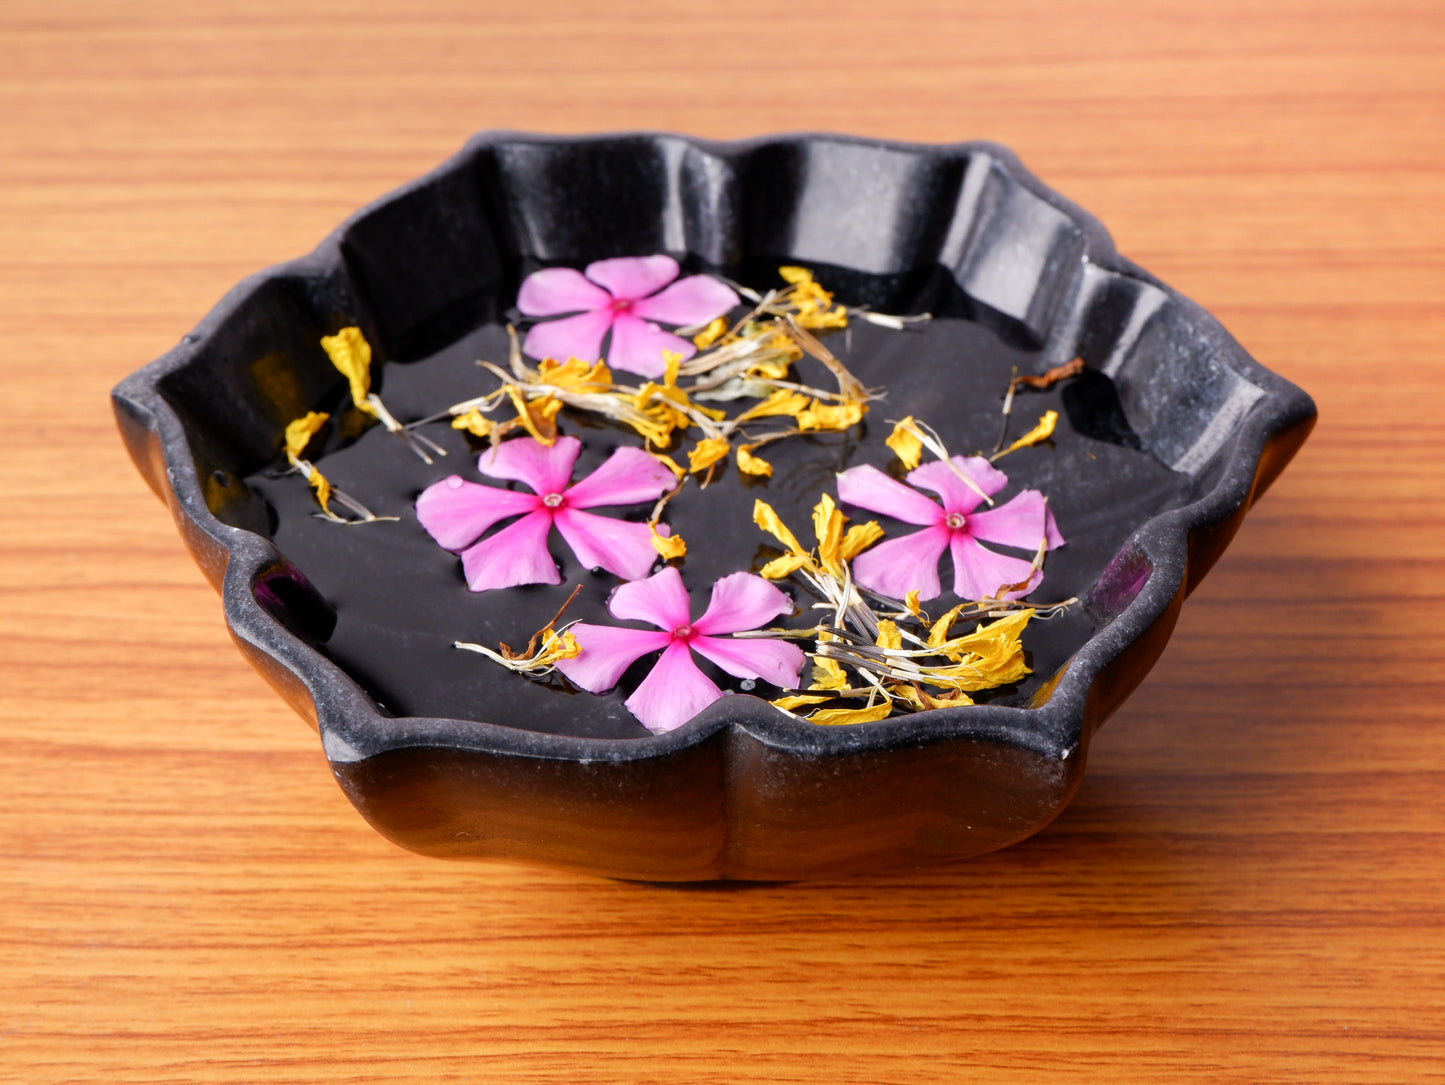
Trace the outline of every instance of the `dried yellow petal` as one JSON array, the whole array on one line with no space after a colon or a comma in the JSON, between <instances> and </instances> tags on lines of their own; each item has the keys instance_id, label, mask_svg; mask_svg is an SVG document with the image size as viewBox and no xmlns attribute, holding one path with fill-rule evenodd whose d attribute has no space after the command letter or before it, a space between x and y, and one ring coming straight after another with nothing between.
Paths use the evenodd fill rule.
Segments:
<instances>
[{"instance_id":1,"label":"dried yellow petal","mask_svg":"<svg viewBox=\"0 0 1445 1085\"><path fill-rule=\"evenodd\" d=\"M664 385L669 388L675 388L676 386L681 364L683 360L683 356L680 352L665 350L661 351L665 364Z\"/></svg>"},{"instance_id":2,"label":"dried yellow petal","mask_svg":"<svg viewBox=\"0 0 1445 1085\"><path fill-rule=\"evenodd\" d=\"M776 538L794 555L807 556L794 535L783 523L772 507L762 500L755 500L753 519L756 526Z\"/></svg>"},{"instance_id":3,"label":"dried yellow petal","mask_svg":"<svg viewBox=\"0 0 1445 1085\"><path fill-rule=\"evenodd\" d=\"M736 452L736 459L739 470L745 474L757 476L768 477L772 476L772 465L763 459L752 454L751 449L757 446L749 445L741 445Z\"/></svg>"},{"instance_id":4,"label":"dried yellow petal","mask_svg":"<svg viewBox=\"0 0 1445 1085\"><path fill-rule=\"evenodd\" d=\"M989 458L994 461L1018 449L1040 443L1050 438L1054 432L1058 418L1058 413L1053 410L1047 410L1034 428L1016 440L1002 451Z\"/></svg>"},{"instance_id":5,"label":"dried yellow petal","mask_svg":"<svg viewBox=\"0 0 1445 1085\"><path fill-rule=\"evenodd\" d=\"M509 384L505 389L517 413L517 420L536 440L550 448L556 441L557 431L554 418L563 405L561 401L549 395L530 401L525 400L519 388Z\"/></svg>"},{"instance_id":6,"label":"dried yellow petal","mask_svg":"<svg viewBox=\"0 0 1445 1085\"><path fill-rule=\"evenodd\" d=\"M833 699L831 695L815 695L799 694L781 697L769 702L778 707L790 711L800 707L822 703Z\"/></svg>"},{"instance_id":7,"label":"dried yellow petal","mask_svg":"<svg viewBox=\"0 0 1445 1085\"><path fill-rule=\"evenodd\" d=\"M541 360L538 370L539 382L570 390L604 392L611 388L612 376L609 367L602 360L589 364L574 357L563 363L550 358Z\"/></svg>"},{"instance_id":8,"label":"dried yellow petal","mask_svg":"<svg viewBox=\"0 0 1445 1085\"><path fill-rule=\"evenodd\" d=\"M935 635L931 632L929 640L930 646L939 648L952 656L956 653L972 653L983 655L998 651L1000 645L1017 644L1024 628L1035 613L1031 608L1017 611L987 625L981 625L974 632L957 638L947 640L939 639L935 644ZM953 612L946 616L951 624ZM945 623L942 618L935 628Z\"/></svg>"},{"instance_id":9,"label":"dried yellow petal","mask_svg":"<svg viewBox=\"0 0 1445 1085\"><path fill-rule=\"evenodd\" d=\"M317 470L313 467L307 476L307 481L315 493L318 502L324 512L330 515L329 502L331 494L331 488L328 480Z\"/></svg>"},{"instance_id":10,"label":"dried yellow petal","mask_svg":"<svg viewBox=\"0 0 1445 1085\"><path fill-rule=\"evenodd\" d=\"M323 337L320 342L332 363L348 380L353 401L358 408L368 413L374 413L374 409L367 403L370 387L370 367L372 356L369 344L358 327L350 326L341 329L333 336Z\"/></svg>"},{"instance_id":11,"label":"dried yellow petal","mask_svg":"<svg viewBox=\"0 0 1445 1085\"><path fill-rule=\"evenodd\" d=\"M948 639L948 631L963 609L967 604L959 604L943 614L932 625L928 639L929 647L937 648Z\"/></svg>"},{"instance_id":12,"label":"dried yellow petal","mask_svg":"<svg viewBox=\"0 0 1445 1085\"><path fill-rule=\"evenodd\" d=\"M841 305L829 311L834 296L817 284L809 270L800 266L779 267L779 275L793 287L786 295L786 301L796 309L794 319L800 327L814 329L847 327L847 310Z\"/></svg>"},{"instance_id":13,"label":"dried yellow petal","mask_svg":"<svg viewBox=\"0 0 1445 1085\"><path fill-rule=\"evenodd\" d=\"M454 417L451 421L451 428L467 431L478 437L488 437L496 426L493 421L482 414L478 408L473 407L467 413Z\"/></svg>"},{"instance_id":14,"label":"dried yellow petal","mask_svg":"<svg viewBox=\"0 0 1445 1085\"><path fill-rule=\"evenodd\" d=\"M806 394L786 389L779 389L761 401L739 415L736 421L741 422L761 418L785 415L794 416L807 409L812 401Z\"/></svg>"},{"instance_id":15,"label":"dried yellow petal","mask_svg":"<svg viewBox=\"0 0 1445 1085\"><path fill-rule=\"evenodd\" d=\"M684 539L678 534L664 535L660 533L656 524L649 524L651 535L651 541L654 548L665 561L685 557L687 549Z\"/></svg>"},{"instance_id":16,"label":"dried yellow petal","mask_svg":"<svg viewBox=\"0 0 1445 1085\"><path fill-rule=\"evenodd\" d=\"M823 709L806 718L808 722L826 726L848 725L879 721L888 717L892 711L892 701L885 700L871 707Z\"/></svg>"},{"instance_id":17,"label":"dried yellow petal","mask_svg":"<svg viewBox=\"0 0 1445 1085\"><path fill-rule=\"evenodd\" d=\"M885 619L879 621L876 645L881 648L895 650L902 648L902 637L896 623L891 620Z\"/></svg>"},{"instance_id":18,"label":"dried yellow petal","mask_svg":"<svg viewBox=\"0 0 1445 1085\"><path fill-rule=\"evenodd\" d=\"M730 450L730 443L726 438L712 437L700 441L689 453L689 464L688 469L690 473L699 473L726 457Z\"/></svg>"},{"instance_id":19,"label":"dried yellow petal","mask_svg":"<svg viewBox=\"0 0 1445 1085\"><path fill-rule=\"evenodd\" d=\"M776 381L785 379L789 372L792 362L802 357L803 351L790 336L777 335L773 338L767 349L782 352L782 356L759 360L748 367L745 374L750 377Z\"/></svg>"},{"instance_id":20,"label":"dried yellow petal","mask_svg":"<svg viewBox=\"0 0 1445 1085\"><path fill-rule=\"evenodd\" d=\"M953 689L946 690L938 697L918 687L903 683L896 683L887 687L891 696L908 704L916 710L922 710L961 706L975 703L963 690Z\"/></svg>"},{"instance_id":21,"label":"dried yellow petal","mask_svg":"<svg viewBox=\"0 0 1445 1085\"><path fill-rule=\"evenodd\" d=\"M841 574L841 555L842 531L846 518L836 507L831 495L824 494L813 510L813 525L818 544L819 556L825 567L836 575Z\"/></svg>"},{"instance_id":22,"label":"dried yellow petal","mask_svg":"<svg viewBox=\"0 0 1445 1085\"><path fill-rule=\"evenodd\" d=\"M919 598L920 592L917 588L909 591L906 595L904 600L906 608L916 617L927 620L921 609Z\"/></svg>"},{"instance_id":23,"label":"dried yellow petal","mask_svg":"<svg viewBox=\"0 0 1445 1085\"><path fill-rule=\"evenodd\" d=\"M807 554L788 554L773 560L762 567L759 571L759 575L765 579L775 580L784 578L808 563L809 559Z\"/></svg>"},{"instance_id":24,"label":"dried yellow petal","mask_svg":"<svg viewBox=\"0 0 1445 1085\"><path fill-rule=\"evenodd\" d=\"M651 455L671 470L676 478L681 479L687 472L669 456L665 454L655 452Z\"/></svg>"},{"instance_id":25,"label":"dried yellow petal","mask_svg":"<svg viewBox=\"0 0 1445 1085\"><path fill-rule=\"evenodd\" d=\"M726 333L729 327L729 323L725 317L718 317L711 322L700 332L693 337L693 343L700 350L708 348Z\"/></svg>"},{"instance_id":26,"label":"dried yellow petal","mask_svg":"<svg viewBox=\"0 0 1445 1085\"><path fill-rule=\"evenodd\" d=\"M915 428L915 419L910 415L896 423L891 434L885 441L885 445L893 451L908 470L916 469L920 463L923 446Z\"/></svg>"},{"instance_id":27,"label":"dried yellow petal","mask_svg":"<svg viewBox=\"0 0 1445 1085\"><path fill-rule=\"evenodd\" d=\"M293 463L301 458L306 447L329 418L328 413L312 411L288 424L285 430L285 449L288 459Z\"/></svg>"},{"instance_id":28,"label":"dried yellow petal","mask_svg":"<svg viewBox=\"0 0 1445 1085\"><path fill-rule=\"evenodd\" d=\"M838 404L826 404L814 400L810 406L796 416L799 428L805 431L818 430L842 431L847 429L861 421L863 415L867 410L866 404L860 401L850 399Z\"/></svg>"},{"instance_id":29,"label":"dried yellow petal","mask_svg":"<svg viewBox=\"0 0 1445 1085\"><path fill-rule=\"evenodd\" d=\"M835 660L825 657L813 656L814 667L811 676L812 680L808 688L834 690L849 688L849 681L840 664Z\"/></svg>"},{"instance_id":30,"label":"dried yellow petal","mask_svg":"<svg viewBox=\"0 0 1445 1085\"><path fill-rule=\"evenodd\" d=\"M860 553L884 537L885 532L875 520L849 528L842 541L839 552L840 558L844 561L851 561Z\"/></svg>"}]
</instances>

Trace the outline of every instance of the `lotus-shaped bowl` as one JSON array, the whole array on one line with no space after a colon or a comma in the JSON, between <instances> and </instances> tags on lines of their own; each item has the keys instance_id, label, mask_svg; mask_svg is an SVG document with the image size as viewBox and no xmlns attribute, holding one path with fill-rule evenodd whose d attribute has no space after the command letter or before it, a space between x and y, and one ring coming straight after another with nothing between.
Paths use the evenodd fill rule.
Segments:
<instances>
[{"instance_id":1,"label":"lotus-shaped bowl","mask_svg":"<svg viewBox=\"0 0 1445 1085\"><path fill-rule=\"evenodd\" d=\"M1185 597L1219 556L1247 510L1301 445L1315 418L1308 396L1254 362L1209 314L1118 255L1100 223L1035 180L1006 149L988 143L920 146L829 136L794 136L724 144L653 134L575 138L484 133L436 171L356 214L309 255L245 279L173 350L123 381L112 394L121 433L142 475L169 506L188 548L222 597L228 627L245 657L318 732L335 778L363 815L388 838L428 855L529 860L615 876L663 881L809 878L959 859L1022 840L1057 816L1079 785L1091 734L1141 681L1164 647ZM612 699L488 687L479 661L449 649L476 602L452 572L430 582L409 572L429 561L456 564L406 522L391 536L311 520L306 486L273 479L286 422L313 407L337 404L347 385L317 344L340 327L359 324L373 345L387 405L421 412L484 352L505 352L504 324L523 275L540 266L656 253L745 282L782 264L809 265L847 301L896 312L928 306L939 319L884 351L892 419L916 404L990 444L1009 372L1038 372L1080 356L1084 377L1047 394L1062 414L1056 449L1019 464L1026 481L1047 490L1069 544L1050 557L1046 583L1082 601L1032 645L1034 676L986 702L853 726L819 727L748 695L726 696L674 732L649 736ZM688 533L747 533L750 496L736 479L694 510ZM402 513L425 481L377 463L368 479ZM778 480L770 499L805 524L809 495ZM824 475L847 459L833 447L818 453Z\"/></svg>"}]
</instances>

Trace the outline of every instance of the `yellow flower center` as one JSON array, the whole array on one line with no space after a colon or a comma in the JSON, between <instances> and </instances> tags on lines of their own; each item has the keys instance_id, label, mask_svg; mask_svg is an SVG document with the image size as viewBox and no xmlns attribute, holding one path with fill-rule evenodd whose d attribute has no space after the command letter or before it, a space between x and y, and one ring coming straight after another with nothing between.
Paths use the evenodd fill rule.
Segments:
<instances>
[{"instance_id":1,"label":"yellow flower center","mask_svg":"<svg viewBox=\"0 0 1445 1085\"><path fill-rule=\"evenodd\" d=\"M965 516L960 513L953 513L948 516L945 521L946 526L953 530L957 530L961 529L965 526L966 520Z\"/></svg>"}]
</instances>

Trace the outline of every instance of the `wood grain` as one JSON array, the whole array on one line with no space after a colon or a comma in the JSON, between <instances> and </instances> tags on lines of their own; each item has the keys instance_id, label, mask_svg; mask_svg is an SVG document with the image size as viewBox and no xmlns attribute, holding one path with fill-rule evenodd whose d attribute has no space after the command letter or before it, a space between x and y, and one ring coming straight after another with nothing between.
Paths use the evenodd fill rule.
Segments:
<instances>
[{"instance_id":1,"label":"wood grain","mask_svg":"<svg viewBox=\"0 0 1445 1085\"><path fill-rule=\"evenodd\" d=\"M383 6L322 0L192 3L7 0L0 18L0 824L0 1081L161 1081L1398 1082L1445 1079L1445 547L1439 390L1445 382L1445 11L1436 0L1054 2L764 4L434 0ZM250 673L227 639L217 602L122 452L107 412L109 386L174 342L242 275L307 250L353 208L431 167L483 126L562 132L662 127L722 138L805 128L934 141L994 137L1111 227L1123 251L1216 313L1255 355L1317 396L1321 425L1193 599L1160 666L1096 742L1083 790L1057 824L1027 843L964 865L837 884L671 890L502 865L445 864L404 854L369 831L331 782L314 736Z\"/></svg>"}]
</instances>

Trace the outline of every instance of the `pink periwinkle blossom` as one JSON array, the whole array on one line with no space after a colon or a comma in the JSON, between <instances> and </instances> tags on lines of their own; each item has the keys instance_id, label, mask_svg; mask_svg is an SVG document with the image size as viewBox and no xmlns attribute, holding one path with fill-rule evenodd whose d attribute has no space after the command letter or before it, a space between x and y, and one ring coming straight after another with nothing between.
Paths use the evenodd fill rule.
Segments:
<instances>
[{"instance_id":1,"label":"pink periwinkle blossom","mask_svg":"<svg viewBox=\"0 0 1445 1085\"><path fill-rule=\"evenodd\" d=\"M585 479L569 484L582 443L574 437L559 437L550 448L531 437L509 440L487 450L479 457L478 470L491 478L519 482L531 488L532 493L467 482L454 474L433 484L420 495L416 504L418 520L439 545L460 552L467 584L474 592L534 583L557 584L562 580L546 543L554 525L579 561L588 568L601 568L629 580L647 575L659 555L653 545L649 526L583 511L601 506L630 505L654 501L675 484L673 473L657 459L639 448L621 447ZM504 519L522 517L483 539L484 533Z\"/></svg>"},{"instance_id":2,"label":"pink periwinkle blossom","mask_svg":"<svg viewBox=\"0 0 1445 1085\"><path fill-rule=\"evenodd\" d=\"M1064 544L1043 494L1027 489L1000 506L975 512L987 494L990 498L1007 486L1007 477L983 458L955 456L950 462L935 461L916 468L906 476L908 482L939 495L942 505L870 465L851 468L836 477L841 501L920 526L922 530L885 541L857 556L851 566L860 585L898 600L917 589L921 600L936 598L941 591L937 565L945 550L952 551L955 596L969 600L980 600L996 596L1000 588L1028 582L1022 588L1005 593L1004 599L1025 597L1040 582L1043 572L1031 570L1031 560L1002 555L980 544L985 542L1026 551L1032 556L1043 541L1049 550ZM978 487L970 486L952 468L966 475Z\"/></svg>"},{"instance_id":3,"label":"pink periwinkle blossom","mask_svg":"<svg viewBox=\"0 0 1445 1085\"><path fill-rule=\"evenodd\" d=\"M527 335L522 349L533 358L578 359L591 363L602 357L603 336L612 333L605 361L613 368L652 377L665 374L664 351L674 351L689 359L696 351L691 341L660 328L655 321L676 326L706 323L724 314L740 302L733 290L716 279L701 275L679 278L679 264L672 258L662 254L644 257L625 257L594 261L582 272L561 266L532 272L522 283L516 305L527 316L575 315L534 325Z\"/></svg>"},{"instance_id":4,"label":"pink periwinkle blossom","mask_svg":"<svg viewBox=\"0 0 1445 1085\"><path fill-rule=\"evenodd\" d=\"M677 568L667 566L651 577L618 586L609 602L609 614L620 620L638 620L657 627L657 631L578 623L570 628L582 650L579 655L556 664L565 676L580 687L596 694L614 687L628 667L646 654L661 650L662 656L625 704L645 727L659 734L677 728L724 694L694 663L692 652L697 652L729 674L742 679L762 679L782 688L796 688L805 659L803 651L785 640L769 638L733 638L726 634L756 629L793 608L788 596L762 578L744 571L725 576L713 584L709 605L701 617L691 620L689 596Z\"/></svg>"}]
</instances>

